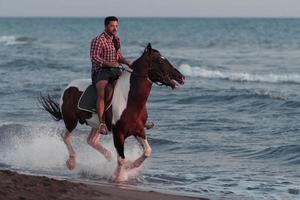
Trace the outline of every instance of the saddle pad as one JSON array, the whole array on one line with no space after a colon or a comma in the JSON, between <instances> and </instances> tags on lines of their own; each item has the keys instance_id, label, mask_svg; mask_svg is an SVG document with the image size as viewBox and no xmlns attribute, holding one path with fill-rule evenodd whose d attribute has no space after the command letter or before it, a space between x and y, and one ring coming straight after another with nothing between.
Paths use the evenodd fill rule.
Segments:
<instances>
[{"instance_id":1,"label":"saddle pad","mask_svg":"<svg viewBox=\"0 0 300 200\"><path fill-rule=\"evenodd\" d=\"M95 86L93 85L89 85L85 91L83 93L80 98L78 102L78 109L89 112L94 113L98 112L97 111L96 107L97 97L97 91Z\"/></svg>"}]
</instances>

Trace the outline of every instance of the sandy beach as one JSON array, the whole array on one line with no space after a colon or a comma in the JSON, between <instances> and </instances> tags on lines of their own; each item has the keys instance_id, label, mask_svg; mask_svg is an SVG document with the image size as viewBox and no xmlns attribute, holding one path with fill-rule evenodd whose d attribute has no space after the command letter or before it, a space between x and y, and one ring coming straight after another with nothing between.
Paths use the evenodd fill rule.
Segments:
<instances>
[{"instance_id":1,"label":"sandy beach","mask_svg":"<svg viewBox=\"0 0 300 200\"><path fill-rule=\"evenodd\" d=\"M81 183L75 183L63 180L57 180L43 176L35 176L19 174L18 173L6 170L2 170L4 171L0 171L0 199L7 200L25 200L40 199L38 200L47 199L74 199L82 200L86 199L93 200L124 200L128 199L133 200L137 200L141 199L146 200L193 200L205 200L205 198L199 198L180 196L165 194L154 192L150 192L130 190L122 189L112 186L92 185Z\"/></svg>"}]
</instances>

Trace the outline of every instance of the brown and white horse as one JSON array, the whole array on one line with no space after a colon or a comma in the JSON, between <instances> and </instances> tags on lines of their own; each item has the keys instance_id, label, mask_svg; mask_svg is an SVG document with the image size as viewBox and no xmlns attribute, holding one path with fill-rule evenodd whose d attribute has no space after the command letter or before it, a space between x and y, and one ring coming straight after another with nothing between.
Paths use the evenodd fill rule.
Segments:
<instances>
[{"instance_id":1,"label":"brown and white horse","mask_svg":"<svg viewBox=\"0 0 300 200\"><path fill-rule=\"evenodd\" d=\"M147 120L147 112L146 103L152 87L153 83L169 86L173 89L184 83L185 78L177 69L173 67L167 59L161 56L160 52L152 48L150 42L141 57L134 61L131 72L124 71L116 83L112 99L111 107L106 111L105 116L107 127L112 131L113 135L114 145L117 151L118 157L117 156L118 163L114 179L116 181L121 181L120 172L125 163L124 147L124 143L127 137L134 136L143 148L144 152L139 158L129 164L124 165L126 169L131 169L139 167L147 157L151 155L151 148L147 140L144 127ZM73 81L67 86L62 95L59 104L53 101L50 96L46 97L41 96L39 100L45 110L49 112L56 121L63 119L65 124L66 129L63 138L69 153L69 158L66 163L69 169L74 169L76 164L76 155L72 145L71 133L76 127L79 121L81 124L85 123L93 128L87 140L88 144L104 155L109 162L112 158L110 151L103 147L100 143L100 135L97 131L99 121L96 113L93 114L85 111L79 110L77 106L81 95L87 87L91 84L91 79L81 79Z\"/></svg>"}]
</instances>

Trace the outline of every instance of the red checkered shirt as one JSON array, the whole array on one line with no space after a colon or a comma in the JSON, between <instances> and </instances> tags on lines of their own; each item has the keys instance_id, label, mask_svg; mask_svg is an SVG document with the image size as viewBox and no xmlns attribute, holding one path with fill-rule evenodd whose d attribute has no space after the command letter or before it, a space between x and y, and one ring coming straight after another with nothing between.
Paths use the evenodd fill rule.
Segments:
<instances>
[{"instance_id":1,"label":"red checkered shirt","mask_svg":"<svg viewBox=\"0 0 300 200\"><path fill-rule=\"evenodd\" d=\"M103 62L104 60L110 62L118 62L120 58L124 58L123 57L121 50L121 43L119 37L115 36L120 48L119 48L117 52L112 41L113 40L113 36L108 35L105 31L92 40L91 44L90 53L90 57L92 64L92 73L99 68L103 66Z\"/></svg>"}]
</instances>

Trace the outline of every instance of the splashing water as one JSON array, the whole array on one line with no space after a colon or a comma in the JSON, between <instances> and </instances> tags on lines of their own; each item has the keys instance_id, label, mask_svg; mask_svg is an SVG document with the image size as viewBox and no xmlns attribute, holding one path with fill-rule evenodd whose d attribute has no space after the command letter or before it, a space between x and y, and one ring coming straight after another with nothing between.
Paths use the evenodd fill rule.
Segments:
<instances>
[{"instance_id":1,"label":"splashing water","mask_svg":"<svg viewBox=\"0 0 300 200\"><path fill-rule=\"evenodd\" d=\"M0 158L0 164L4 163L16 169L24 169L30 172L66 177L101 179L110 180L113 176L116 165L116 159L110 162L109 162L99 153L87 144L86 139L89 132L77 131L80 133L74 133L73 138L75 152L77 153L77 165L74 171L68 171L65 163L68 158L68 153L61 136L63 130L59 128L55 128L47 126L40 127L38 126L26 126L14 124L1 125L2 140ZM138 158L142 152L140 147L132 139L126 143L125 149L126 159L131 160ZM137 178L142 167L137 169L128 171L122 169L122 179L125 181ZM114 148L111 135L109 138L103 138L102 144L113 153L115 159L116 157L116 152Z\"/></svg>"}]
</instances>

